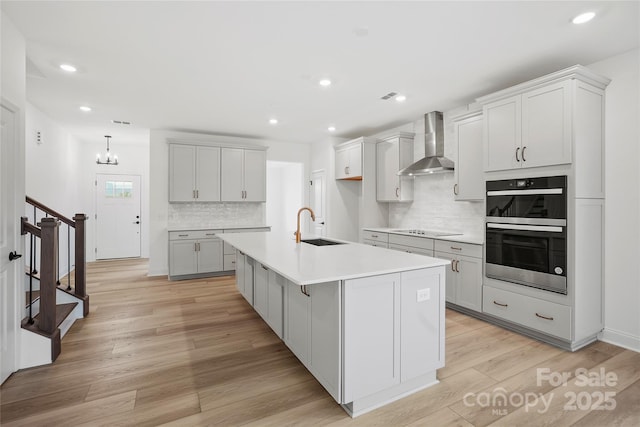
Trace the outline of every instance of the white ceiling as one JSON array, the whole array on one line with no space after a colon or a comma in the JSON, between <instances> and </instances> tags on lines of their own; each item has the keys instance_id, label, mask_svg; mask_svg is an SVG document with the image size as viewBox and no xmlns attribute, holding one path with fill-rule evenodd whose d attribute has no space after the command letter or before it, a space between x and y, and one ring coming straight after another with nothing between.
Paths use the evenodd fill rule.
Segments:
<instances>
[{"instance_id":1,"label":"white ceiling","mask_svg":"<svg viewBox=\"0 0 640 427\"><path fill-rule=\"evenodd\" d=\"M131 142L147 137L149 128L169 129L307 143L327 138L329 124L337 127L335 135L349 138L374 133L412 121L432 110L445 111L474 101L475 97L579 63L585 65L639 47L639 1L514 1L312 2L126 1L34 2L2 0L1 7L26 38L28 59L27 100L83 140L103 140L104 133ZM599 14L592 22L577 27L569 22L574 16L589 9ZM404 103L379 98L392 90L408 96ZM61 62L77 65L78 73L69 74L57 68ZM320 88L317 81L326 76L335 82L328 88ZM111 119L131 121L129 128L111 124ZM79 105L91 105L92 113L79 112ZM280 123L274 127L267 121L276 116Z\"/></svg>"}]
</instances>

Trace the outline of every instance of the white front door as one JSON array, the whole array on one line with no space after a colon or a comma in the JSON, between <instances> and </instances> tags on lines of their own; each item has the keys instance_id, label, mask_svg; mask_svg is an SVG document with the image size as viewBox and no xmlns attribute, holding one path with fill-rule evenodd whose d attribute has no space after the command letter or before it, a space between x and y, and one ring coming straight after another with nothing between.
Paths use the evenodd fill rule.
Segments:
<instances>
[{"instance_id":1,"label":"white front door","mask_svg":"<svg viewBox=\"0 0 640 427\"><path fill-rule=\"evenodd\" d=\"M96 259L106 259L139 257L141 253L141 194L140 175L118 175L98 174L96 181Z\"/></svg>"},{"instance_id":2,"label":"white front door","mask_svg":"<svg viewBox=\"0 0 640 427\"><path fill-rule=\"evenodd\" d=\"M24 269L24 258L10 261L10 253L17 250L19 217L16 212L15 174L19 172L15 167L15 150L18 146L18 110L2 99L0 150L0 383L4 382L16 369L16 355L18 331L18 293L19 268Z\"/></svg>"},{"instance_id":3,"label":"white front door","mask_svg":"<svg viewBox=\"0 0 640 427\"><path fill-rule=\"evenodd\" d=\"M326 212L326 175L324 170L313 171L311 176L310 197L310 202L311 208L314 212L316 220L312 223L311 221L312 233L319 236L326 236L325 218Z\"/></svg>"}]
</instances>

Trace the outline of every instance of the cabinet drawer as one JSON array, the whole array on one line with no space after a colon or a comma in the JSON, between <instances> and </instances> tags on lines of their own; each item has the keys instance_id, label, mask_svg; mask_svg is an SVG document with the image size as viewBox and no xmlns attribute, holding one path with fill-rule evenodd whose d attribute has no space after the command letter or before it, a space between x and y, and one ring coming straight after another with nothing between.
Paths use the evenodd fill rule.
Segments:
<instances>
[{"instance_id":1,"label":"cabinet drawer","mask_svg":"<svg viewBox=\"0 0 640 427\"><path fill-rule=\"evenodd\" d=\"M374 240L363 239L363 244L364 244L376 247L388 248L388 244L385 242L378 241Z\"/></svg>"},{"instance_id":2,"label":"cabinet drawer","mask_svg":"<svg viewBox=\"0 0 640 427\"><path fill-rule=\"evenodd\" d=\"M371 240L381 242L388 243L388 239L389 237L388 233L373 231L364 229L362 234L362 238L367 240Z\"/></svg>"},{"instance_id":3,"label":"cabinet drawer","mask_svg":"<svg viewBox=\"0 0 640 427\"><path fill-rule=\"evenodd\" d=\"M233 254L225 254L224 256L223 267L224 271L228 271L235 270L236 268L236 257L235 253Z\"/></svg>"},{"instance_id":4,"label":"cabinet drawer","mask_svg":"<svg viewBox=\"0 0 640 427\"><path fill-rule=\"evenodd\" d=\"M415 247L401 245L390 243L388 247L391 249L405 252L433 257L435 252L431 249L426 249Z\"/></svg>"},{"instance_id":5,"label":"cabinet drawer","mask_svg":"<svg viewBox=\"0 0 640 427\"><path fill-rule=\"evenodd\" d=\"M438 252L444 252L459 255L469 256L478 258L482 258L482 245L478 245L474 244L457 242L453 241L439 240L435 240L434 250Z\"/></svg>"},{"instance_id":6,"label":"cabinet drawer","mask_svg":"<svg viewBox=\"0 0 640 427\"><path fill-rule=\"evenodd\" d=\"M545 333L569 340L571 339L571 307L563 305L487 286L483 286L483 311L487 313Z\"/></svg>"},{"instance_id":7,"label":"cabinet drawer","mask_svg":"<svg viewBox=\"0 0 640 427\"><path fill-rule=\"evenodd\" d=\"M199 239L214 238L219 234L221 234L223 230L188 230L186 231L173 231L169 232L169 240Z\"/></svg>"},{"instance_id":8,"label":"cabinet drawer","mask_svg":"<svg viewBox=\"0 0 640 427\"><path fill-rule=\"evenodd\" d=\"M434 240L429 238L410 236L395 234L389 234L389 243L391 244L407 246L433 251L434 247Z\"/></svg>"}]
</instances>

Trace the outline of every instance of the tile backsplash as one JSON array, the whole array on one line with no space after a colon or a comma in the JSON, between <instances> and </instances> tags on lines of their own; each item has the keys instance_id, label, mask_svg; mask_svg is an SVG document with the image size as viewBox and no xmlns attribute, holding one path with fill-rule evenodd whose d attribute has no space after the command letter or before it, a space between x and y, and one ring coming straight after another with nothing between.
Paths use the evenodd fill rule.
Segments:
<instances>
[{"instance_id":1,"label":"tile backsplash","mask_svg":"<svg viewBox=\"0 0 640 427\"><path fill-rule=\"evenodd\" d=\"M414 198L413 202L389 204L389 227L394 228L406 228L433 229L462 232L474 236L482 236L484 232L484 220L485 216L484 201L473 202L455 201L453 193L454 173L440 173L426 176L416 176L414 184Z\"/></svg>"},{"instance_id":2,"label":"tile backsplash","mask_svg":"<svg viewBox=\"0 0 640 427\"><path fill-rule=\"evenodd\" d=\"M204 203L170 203L168 210L168 228L190 228L188 227L200 228L204 227L217 228L244 226L260 226L265 225L265 203L228 202Z\"/></svg>"}]
</instances>

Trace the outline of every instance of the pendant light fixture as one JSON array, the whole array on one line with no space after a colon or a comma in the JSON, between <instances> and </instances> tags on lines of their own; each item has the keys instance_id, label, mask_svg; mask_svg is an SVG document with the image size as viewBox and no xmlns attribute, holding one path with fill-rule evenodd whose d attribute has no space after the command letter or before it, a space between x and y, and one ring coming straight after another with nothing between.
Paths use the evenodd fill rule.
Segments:
<instances>
[{"instance_id":1,"label":"pendant light fixture","mask_svg":"<svg viewBox=\"0 0 640 427\"><path fill-rule=\"evenodd\" d=\"M110 152L109 143L111 136L107 135L104 136L107 140L106 159L105 161L101 161L101 157L99 153L98 152L96 162L97 164L108 165L118 165L118 158L116 154L112 156Z\"/></svg>"}]
</instances>

